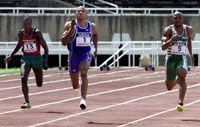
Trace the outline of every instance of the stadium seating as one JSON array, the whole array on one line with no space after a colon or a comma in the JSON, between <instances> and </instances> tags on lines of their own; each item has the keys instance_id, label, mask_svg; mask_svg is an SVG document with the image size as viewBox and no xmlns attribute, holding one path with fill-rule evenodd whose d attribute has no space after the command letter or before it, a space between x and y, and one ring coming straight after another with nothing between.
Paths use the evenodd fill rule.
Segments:
<instances>
[{"instance_id":1,"label":"stadium seating","mask_svg":"<svg viewBox=\"0 0 200 127\"><path fill-rule=\"evenodd\" d=\"M73 2L74 4L75 0L0 0L0 7L74 7Z\"/></svg>"},{"instance_id":2,"label":"stadium seating","mask_svg":"<svg viewBox=\"0 0 200 127\"><path fill-rule=\"evenodd\" d=\"M147 8L160 8L172 7L189 8L200 7L200 1L198 0L104 0L106 1L117 5L120 7L127 7L142 8L140 7ZM83 4L79 1L81 0L1 0L0 3L0 7L70 7L79 6ZM101 7L110 7L110 6L104 3L97 0L85 0L85 2ZM87 5L86 6L87 8Z\"/></svg>"},{"instance_id":3,"label":"stadium seating","mask_svg":"<svg viewBox=\"0 0 200 127\"><path fill-rule=\"evenodd\" d=\"M105 1L113 3L119 6L120 7L134 7L139 8L144 7L151 8L174 7L178 7L182 8L185 7L189 8L194 7L200 7L200 1L198 0L105 0ZM100 2L97 0L84 0L87 2L93 4L97 6L104 7L108 7L108 5L104 3ZM74 0L75 2L73 3L77 6L82 4L80 2L76 2L76 0Z\"/></svg>"}]
</instances>

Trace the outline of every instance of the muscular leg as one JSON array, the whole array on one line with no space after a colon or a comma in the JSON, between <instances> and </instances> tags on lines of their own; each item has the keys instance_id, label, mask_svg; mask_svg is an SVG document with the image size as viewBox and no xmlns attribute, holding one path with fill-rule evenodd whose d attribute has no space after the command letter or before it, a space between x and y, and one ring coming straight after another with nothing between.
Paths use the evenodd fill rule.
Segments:
<instances>
[{"instance_id":1,"label":"muscular leg","mask_svg":"<svg viewBox=\"0 0 200 127\"><path fill-rule=\"evenodd\" d=\"M75 72L75 73L70 72L70 75L72 86L74 89L78 89L79 87L79 72Z\"/></svg>"},{"instance_id":2,"label":"muscular leg","mask_svg":"<svg viewBox=\"0 0 200 127\"><path fill-rule=\"evenodd\" d=\"M82 82L81 87L81 95L84 100L86 99L87 92L88 88L88 79L87 75L90 65L91 64L87 61L83 61L81 62L80 63L79 67L81 74L81 78Z\"/></svg>"},{"instance_id":3,"label":"muscular leg","mask_svg":"<svg viewBox=\"0 0 200 127\"><path fill-rule=\"evenodd\" d=\"M36 81L36 83L38 87L42 87L43 81L43 72L42 68L33 68L33 71L35 75Z\"/></svg>"},{"instance_id":4,"label":"muscular leg","mask_svg":"<svg viewBox=\"0 0 200 127\"><path fill-rule=\"evenodd\" d=\"M25 100L25 102L29 103L29 96L28 93L29 95L28 83L27 85L28 80L28 76L30 72L31 68L31 66L30 65L22 64L21 67L21 78L22 86L22 90Z\"/></svg>"},{"instance_id":5,"label":"muscular leg","mask_svg":"<svg viewBox=\"0 0 200 127\"><path fill-rule=\"evenodd\" d=\"M180 69L179 67L178 74L180 83L179 94L179 103L183 103L187 88L186 81L187 70L182 67Z\"/></svg>"}]
</instances>

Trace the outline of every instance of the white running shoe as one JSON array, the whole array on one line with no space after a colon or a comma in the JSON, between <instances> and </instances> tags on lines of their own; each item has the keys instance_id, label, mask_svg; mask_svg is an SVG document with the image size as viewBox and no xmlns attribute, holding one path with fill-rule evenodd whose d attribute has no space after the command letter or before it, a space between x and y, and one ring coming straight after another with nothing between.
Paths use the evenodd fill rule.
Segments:
<instances>
[{"instance_id":1,"label":"white running shoe","mask_svg":"<svg viewBox=\"0 0 200 127\"><path fill-rule=\"evenodd\" d=\"M23 103L21 106L21 109L27 109L31 108L31 107L30 103L25 103L27 102Z\"/></svg>"},{"instance_id":2,"label":"white running shoe","mask_svg":"<svg viewBox=\"0 0 200 127\"><path fill-rule=\"evenodd\" d=\"M82 99L81 99L80 103L80 107L82 110L86 109L87 105L86 107L86 100Z\"/></svg>"}]
</instances>

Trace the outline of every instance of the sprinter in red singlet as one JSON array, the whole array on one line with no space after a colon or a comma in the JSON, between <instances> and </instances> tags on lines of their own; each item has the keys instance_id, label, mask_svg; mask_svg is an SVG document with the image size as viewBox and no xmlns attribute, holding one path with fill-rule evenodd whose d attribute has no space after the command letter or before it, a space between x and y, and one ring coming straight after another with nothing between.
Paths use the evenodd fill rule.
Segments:
<instances>
[{"instance_id":1,"label":"sprinter in red singlet","mask_svg":"<svg viewBox=\"0 0 200 127\"><path fill-rule=\"evenodd\" d=\"M31 68L32 68L35 75L37 87L41 87L43 83L43 69L47 70L48 68L48 48L46 43L44 39L43 38L42 33L36 28L32 27L32 19L29 17L24 17L23 22L23 29L19 30L18 35L18 43L15 48L13 52L7 57L4 59L5 63L9 63L9 62L16 53L22 48L23 55L21 61L21 76L22 90L25 100L25 101L21 107L22 109L31 108L31 105L29 99L29 90L27 82L28 80L28 76L30 72ZM42 46L44 50L44 56L43 58L40 52L40 46Z\"/></svg>"}]
</instances>

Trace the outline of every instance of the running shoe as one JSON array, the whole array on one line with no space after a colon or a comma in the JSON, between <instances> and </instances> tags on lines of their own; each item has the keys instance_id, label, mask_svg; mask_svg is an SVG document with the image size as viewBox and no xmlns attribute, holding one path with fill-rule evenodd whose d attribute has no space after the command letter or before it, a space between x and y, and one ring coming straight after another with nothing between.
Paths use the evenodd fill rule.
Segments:
<instances>
[{"instance_id":1,"label":"running shoe","mask_svg":"<svg viewBox=\"0 0 200 127\"><path fill-rule=\"evenodd\" d=\"M27 102L23 103L21 106L21 109L26 109L27 107L27 109L31 108L31 107L30 103L25 103Z\"/></svg>"},{"instance_id":2,"label":"running shoe","mask_svg":"<svg viewBox=\"0 0 200 127\"><path fill-rule=\"evenodd\" d=\"M179 104L179 105L176 106L176 110L180 112L181 112L185 109L184 108L183 106Z\"/></svg>"},{"instance_id":3,"label":"running shoe","mask_svg":"<svg viewBox=\"0 0 200 127\"><path fill-rule=\"evenodd\" d=\"M80 107L82 110L86 109L87 105L86 107L86 100L82 99L81 99L80 103Z\"/></svg>"}]
</instances>

